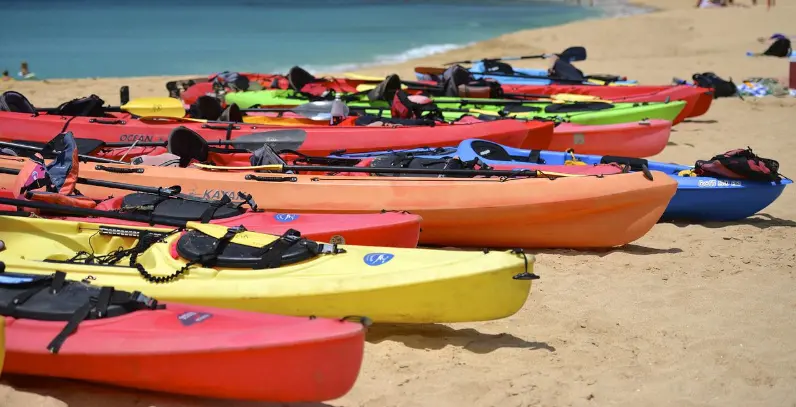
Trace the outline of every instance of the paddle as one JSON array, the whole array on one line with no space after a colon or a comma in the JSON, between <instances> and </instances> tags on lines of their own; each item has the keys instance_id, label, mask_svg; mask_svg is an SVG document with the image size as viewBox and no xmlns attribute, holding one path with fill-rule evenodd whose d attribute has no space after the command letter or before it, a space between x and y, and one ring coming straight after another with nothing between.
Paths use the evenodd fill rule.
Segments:
<instances>
[{"instance_id":1,"label":"paddle","mask_svg":"<svg viewBox=\"0 0 796 407\"><path fill-rule=\"evenodd\" d=\"M262 132L239 136L234 139L226 141L207 141L208 145L232 146L237 149L241 149L253 151L265 144L267 144L276 150L297 150L303 143L306 139L307 135L306 131L299 129L282 129L265 132ZM163 141L159 142L136 142L135 145L142 147L168 147L168 141ZM134 143L118 142L112 142L108 143L104 143L103 146L112 148L119 147L130 147Z\"/></svg>"},{"instance_id":2,"label":"paddle","mask_svg":"<svg viewBox=\"0 0 796 407\"><path fill-rule=\"evenodd\" d=\"M78 177L77 179L77 183L93 186L138 192L152 194L167 197L177 197L181 191L181 187L178 185L167 188L161 187L149 187L123 183L108 181L89 179ZM20 170L9 168L0 167L0 174L13 175L18 175Z\"/></svg>"},{"instance_id":3,"label":"paddle","mask_svg":"<svg viewBox=\"0 0 796 407\"><path fill-rule=\"evenodd\" d=\"M142 215L130 213L122 213L114 211L107 211L63 205L54 204L37 201L33 201L5 198L0 198L0 204L37 209L64 214L86 217L102 217L143 223L148 224L157 224L180 228L184 228L188 226L189 221L180 221L176 220L172 217L152 214Z\"/></svg>"},{"instance_id":4,"label":"paddle","mask_svg":"<svg viewBox=\"0 0 796 407\"><path fill-rule=\"evenodd\" d=\"M560 59L570 62L586 60L587 56L586 49L581 46L574 46L566 49L559 54L544 54L510 57L490 58L486 58L478 60L468 60L445 63L444 65L465 64L471 64L476 62L491 61L507 61L531 59L545 59L553 56L557 56Z\"/></svg>"},{"instance_id":5,"label":"paddle","mask_svg":"<svg viewBox=\"0 0 796 407\"><path fill-rule=\"evenodd\" d=\"M178 99L163 97L149 97L134 99L118 107L111 106L102 108L106 111L124 111L137 116L154 116L181 117L185 117L185 109L182 102ZM41 108L35 110L50 113L54 113L58 110L55 108Z\"/></svg>"},{"instance_id":6,"label":"paddle","mask_svg":"<svg viewBox=\"0 0 796 407\"><path fill-rule=\"evenodd\" d=\"M35 152L42 153L44 148L30 145L7 142L0 141L0 147L6 147L14 149L18 149ZM79 159L83 160L87 162L107 163L118 164L129 164L125 162L104 158L78 154Z\"/></svg>"},{"instance_id":7,"label":"paddle","mask_svg":"<svg viewBox=\"0 0 796 407\"><path fill-rule=\"evenodd\" d=\"M516 170L483 170L416 168L379 168L336 166L316 166L271 164L267 165L242 167L228 166L218 166L202 164L194 164L197 168L220 170L260 170L286 172L287 171L298 172L303 171L326 172L352 172L382 174L406 174L429 175L450 175L473 176L518 177L526 176L529 177L581 177L590 175L571 174L533 170L520 169Z\"/></svg>"},{"instance_id":8,"label":"paddle","mask_svg":"<svg viewBox=\"0 0 796 407\"><path fill-rule=\"evenodd\" d=\"M525 74L527 73L516 72L509 74L497 72L470 72L474 77L477 75L481 77L491 76L504 77L515 77L533 79L542 79L551 81L553 83L569 84L591 86L603 86L592 83L585 83L582 81L566 79L554 78L547 76ZM446 69L445 68L429 67L415 67L415 72L423 75L436 76L442 75Z\"/></svg>"}]
</instances>

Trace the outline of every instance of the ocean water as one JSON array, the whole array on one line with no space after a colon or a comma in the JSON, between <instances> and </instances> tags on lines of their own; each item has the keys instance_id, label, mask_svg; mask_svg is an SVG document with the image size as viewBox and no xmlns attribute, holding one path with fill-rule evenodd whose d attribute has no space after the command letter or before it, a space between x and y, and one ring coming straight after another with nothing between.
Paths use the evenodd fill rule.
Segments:
<instances>
[{"instance_id":1,"label":"ocean water","mask_svg":"<svg viewBox=\"0 0 796 407\"><path fill-rule=\"evenodd\" d=\"M21 61L26 61L38 78L122 77L126 76L203 74L222 71L284 72L295 64L313 71L339 72L369 64L398 62L447 50L521 29L553 25L575 20L599 16L605 11L598 8L579 7L559 1L530 0L145 0L0 0L0 28L0 68L16 76Z\"/></svg>"}]
</instances>

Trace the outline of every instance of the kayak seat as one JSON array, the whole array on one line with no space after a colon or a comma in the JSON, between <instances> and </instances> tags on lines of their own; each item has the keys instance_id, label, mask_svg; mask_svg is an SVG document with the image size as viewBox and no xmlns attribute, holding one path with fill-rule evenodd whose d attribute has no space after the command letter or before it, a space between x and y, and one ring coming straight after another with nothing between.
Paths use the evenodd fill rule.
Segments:
<instances>
[{"instance_id":1,"label":"kayak seat","mask_svg":"<svg viewBox=\"0 0 796 407\"><path fill-rule=\"evenodd\" d=\"M291 89L297 92L301 92L303 87L310 83L318 81L312 74L297 66L294 66L289 70L287 75L286 75L290 88Z\"/></svg>"},{"instance_id":2,"label":"kayak seat","mask_svg":"<svg viewBox=\"0 0 796 407\"><path fill-rule=\"evenodd\" d=\"M12 91L5 91L0 97L0 111L15 112L20 113L37 114L36 110L30 101L25 96L18 92Z\"/></svg>"},{"instance_id":3,"label":"kayak seat","mask_svg":"<svg viewBox=\"0 0 796 407\"><path fill-rule=\"evenodd\" d=\"M556 103L546 106L544 110L547 113L566 113L581 112L598 111L610 109L614 107L614 104L603 102L578 102L574 103Z\"/></svg>"},{"instance_id":4,"label":"kayak seat","mask_svg":"<svg viewBox=\"0 0 796 407\"><path fill-rule=\"evenodd\" d=\"M160 196L155 194L143 193L133 193L122 197L120 210L129 212L142 213L149 215L168 217L183 221L200 221L205 222L215 219L224 219L242 215L247 209L231 203L227 200L217 201L207 201Z\"/></svg>"},{"instance_id":5,"label":"kayak seat","mask_svg":"<svg viewBox=\"0 0 796 407\"><path fill-rule=\"evenodd\" d=\"M372 168L396 168L429 169L475 169L475 161L470 161L465 162L457 158L450 157L430 158L425 158L417 157L410 153L394 153L394 154L379 156L373 159L369 166ZM471 178L474 176L462 176L432 174L412 174L404 173L396 174L392 173L388 174L383 174L375 173L374 175L402 176L417 177L441 177L464 178Z\"/></svg>"},{"instance_id":6,"label":"kayak seat","mask_svg":"<svg viewBox=\"0 0 796 407\"><path fill-rule=\"evenodd\" d=\"M243 114L237 104L232 104L228 105L217 118L218 121L237 122L235 123L243 122Z\"/></svg>"},{"instance_id":7,"label":"kayak seat","mask_svg":"<svg viewBox=\"0 0 796 407\"><path fill-rule=\"evenodd\" d=\"M176 250L178 255L191 262L204 264L209 267L243 268L256 269L275 268L296 263L310 259L325 251L330 245L320 244L300 237L300 233L291 228L276 240L262 247L253 247L230 242L235 233L228 233L221 240L196 230L191 230L181 236L176 243Z\"/></svg>"},{"instance_id":8,"label":"kayak seat","mask_svg":"<svg viewBox=\"0 0 796 407\"><path fill-rule=\"evenodd\" d=\"M488 59L483 61L484 71L490 73L499 73L507 75L514 75L515 71L514 71L512 66L506 63L495 60Z\"/></svg>"},{"instance_id":9,"label":"kayak seat","mask_svg":"<svg viewBox=\"0 0 796 407\"><path fill-rule=\"evenodd\" d=\"M603 156L600 161L601 164L609 164L614 163L629 166L631 170L636 171L642 171L644 166L649 167L648 160L639 158L628 157L614 156Z\"/></svg>"},{"instance_id":10,"label":"kayak seat","mask_svg":"<svg viewBox=\"0 0 796 407\"><path fill-rule=\"evenodd\" d=\"M97 287L73 280L66 280L66 273L60 271L48 276L6 272L4 263L0 262L0 314L9 317L44 321L70 321L47 347L51 352L56 353L69 336L77 330L79 324L85 320L116 317L140 310L157 310L166 307L138 292L117 291L111 287Z\"/></svg>"},{"instance_id":11,"label":"kayak seat","mask_svg":"<svg viewBox=\"0 0 796 407\"><path fill-rule=\"evenodd\" d=\"M223 112L223 110L221 103L218 99L207 95L202 95L189 107L189 114L192 118L217 121Z\"/></svg>"}]
</instances>

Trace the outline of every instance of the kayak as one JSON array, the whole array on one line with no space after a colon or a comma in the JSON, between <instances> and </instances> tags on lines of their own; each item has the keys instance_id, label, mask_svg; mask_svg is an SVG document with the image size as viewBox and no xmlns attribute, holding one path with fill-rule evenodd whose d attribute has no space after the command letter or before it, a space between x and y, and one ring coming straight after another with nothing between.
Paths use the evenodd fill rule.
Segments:
<instances>
[{"instance_id":1,"label":"kayak","mask_svg":"<svg viewBox=\"0 0 796 407\"><path fill-rule=\"evenodd\" d=\"M183 194L218 199L225 194L235 199L237 191L245 191L258 201L267 202L269 210L293 213L371 213L385 211L407 211L422 217L420 244L449 246L522 248L541 247L584 248L621 246L644 236L660 217L676 189L676 181L661 173L652 173L653 180L647 179L644 174L619 174L611 177L521 178L466 178L368 177L259 173L252 169L229 171L187 168L99 164L80 168L81 177L157 187L168 185L181 185ZM0 166L19 170L26 162L25 158L0 155ZM106 195L114 191L106 188L80 185L80 191L89 196ZM588 231L583 233L571 233L572 230Z\"/></svg>"},{"instance_id":2,"label":"kayak","mask_svg":"<svg viewBox=\"0 0 796 407\"><path fill-rule=\"evenodd\" d=\"M47 142L60 132L71 131L82 138L90 138L108 142L135 143L165 141L176 126L184 126L193 130L209 140L231 140L247 135L281 129L275 126L221 122L196 122L189 119L161 118L137 119L128 114L108 114L104 117L79 117L42 114L35 115L30 112L12 112L0 111L0 139L7 141L20 141ZM509 120L453 125L386 127L363 126L309 126L300 128L306 131L306 139L298 150L303 153L313 155L326 155L342 149L351 152L359 152L397 148L407 148L454 145L466 138L475 137L519 147L528 147L527 140L534 137L543 137L553 132L554 123L529 122L525 123Z\"/></svg>"},{"instance_id":3,"label":"kayak","mask_svg":"<svg viewBox=\"0 0 796 407\"><path fill-rule=\"evenodd\" d=\"M653 119L675 121L687 104L682 101L663 102L625 103L542 103L497 99L446 97L432 97L433 104L442 109L445 120L456 120L467 114L478 113L497 116L498 115L524 119L562 120L580 124L594 125L622 123ZM274 107L293 107L304 104L310 101L291 90L264 90L260 91L230 92L224 95L226 104L235 104L244 110L253 106ZM365 113L390 117L389 104L381 100L370 101L365 96L358 101L346 101L347 106L366 108Z\"/></svg>"},{"instance_id":4,"label":"kayak","mask_svg":"<svg viewBox=\"0 0 796 407\"><path fill-rule=\"evenodd\" d=\"M2 316L0 316L0 373L2 373L4 365L5 353L6 353L5 348L5 318Z\"/></svg>"},{"instance_id":5,"label":"kayak","mask_svg":"<svg viewBox=\"0 0 796 407\"><path fill-rule=\"evenodd\" d=\"M503 169L527 169L557 171L568 171L561 166L598 169L604 164L613 162L630 165L633 170L640 170L642 164L652 171L661 171L677 181L677 191L662 216L662 220L717 221L735 221L754 215L774 202L782 193L786 185L793 183L789 179L773 182L716 178L707 176L694 176L689 173L695 167L653 161L594 155L573 154L549 151L525 150L502 146L488 141L471 139L463 141L457 147L428 150L410 150L405 152L417 157L436 159L455 156L463 160L479 159L485 164ZM393 150L360 154L340 155L341 158L362 158L393 154ZM606 173L611 171L600 171Z\"/></svg>"},{"instance_id":6,"label":"kayak","mask_svg":"<svg viewBox=\"0 0 796 407\"><path fill-rule=\"evenodd\" d=\"M575 148L579 153L589 154L618 155L636 157L647 157L655 155L663 151L667 144L671 133L672 122L665 120L656 120L600 125L584 125L564 122L556 125L552 134L530 138L526 143L526 148L543 150L564 151ZM244 116L244 122L286 127L307 126L311 125L320 126L328 126L326 122L315 121L286 114L281 117L273 117L275 113L252 113L252 116ZM104 157L118 159L129 149L108 150ZM465 117L459 120L476 122L481 120L474 117Z\"/></svg>"},{"instance_id":7,"label":"kayak","mask_svg":"<svg viewBox=\"0 0 796 407\"><path fill-rule=\"evenodd\" d=\"M74 280L79 274L54 271L53 275L22 273L9 264L0 263L4 271L0 280L0 308L6 319L6 357L4 373L67 378L139 389L217 398L275 402L324 401L341 397L353 387L362 363L365 334L364 324L353 321L286 316L162 302L140 293L121 291L92 280L90 284ZM3 234L10 251L25 241L10 240ZM11 309L10 303L16 296L31 294ZM67 321L77 324L76 330L67 328Z\"/></svg>"},{"instance_id":8,"label":"kayak","mask_svg":"<svg viewBox=\"0 0 796 407\"><path fill-rule=\"evenodd\" d=\"M324 244L302 238L295 230L277 237L218 225L189 222L181 229L119 226L18 216L0 216L0 238L7 244L0 257L8 268L23 273L46 275L62 270L77 280L90 279L93 285L109 285L128 291L145 292L163 301L288 315L339 318L354 315L366 316L378 323L433 323L478 321L504 318L516 313L525 303L531 287L533 256L517 251L455 251Z\"/></svg>"},{"instance_id":9,"label":"kayak","mask_svg":"<svg viewBox=\"0 0 796 407\"><path fill-rule=\"evenodd\" d=\"M514 94L554 95L558 94L579 95L588 95L615 102L635 103L650 102L684 101L687 105L674 121L679 122L688 118L692 118L704 115L709 109L714 99L711 89L684 85L670 86L599 86L577 85L528 85L502 84L501 88L504 92Z\"/></svg>"},{"instance_id":10,"label":"kayak","mask_svg":"<svg viewBox=\"0 0 796 407\"><path fill-rule=\"evenodd\" d=\"M475 79L487 79L499 82L503 84L549 85L562 83L567 84L572 83L572 81L564 81L549 77L549 72L545 69L522 68L512 67L513 75L489 73L482 62L475 62L468 70ZM638 83L636 80L615 80L608 82L597 79L588 79L580 84L595 86L595 85L622 86L632 86ZM434 77L426 73L419 72L416 67L416 78L420 81L434 80Z\"/></svg>"}]
</instances>

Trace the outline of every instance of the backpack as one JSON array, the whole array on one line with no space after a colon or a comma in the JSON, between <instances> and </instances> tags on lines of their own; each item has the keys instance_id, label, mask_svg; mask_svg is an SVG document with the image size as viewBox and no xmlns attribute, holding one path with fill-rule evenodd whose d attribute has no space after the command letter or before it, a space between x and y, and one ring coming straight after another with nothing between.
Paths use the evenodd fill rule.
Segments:
<instances>
[{"instance_id":1,"label":"backpack","mask_svg":"<svg viewBox=\"0 0 796 407\"><path fill-rule=\"evenodd\" d=\"M699 73L693 75L692 78L699 87L714 89L714 98L734 96L738 94L737 86L733 83L731 77L728 81L718 77L714 72L707 72L699 74Z\"/></svg>"},{"instance_id":2,"label":"backpack","mask_svg":"<svg viewBox=\"0 0 796 407\"><path fill-rule=\"evenodd\" d=\"M104 101L98 96L94 94L87 97L77 98L63 103L55 109L54 114L65 116L96 117L105 117L105 112L103 107Z\"/></svg>"},{"instance_id":3,"label":"backpack","mask_svg":"<svg viewBox=\"0 0 796 407\"><path fill-rule=\"evenodd\" d=\"M763 55L777 57L789 57L792 50L791 43L790 39L784 38L778 38L771 44L767 50L763 52Z\"/></svg>"},{"instance_id":4,"label":"backpack","mask_svg":"<svg viewBox=\"0 0 796 407\"><path fill-rule=\"evenodd\" d=\"M741 179L745 180L771 182L780 181L781 177L778 172L779 164L776 160L762 158L754 154L751 148L747 147L747 149L737 149L729 151L721 155L715 156L709 160L697 160L695 166L695 173L699 176L707 176L721 178Z\"/></svg>"}]
</instances>

